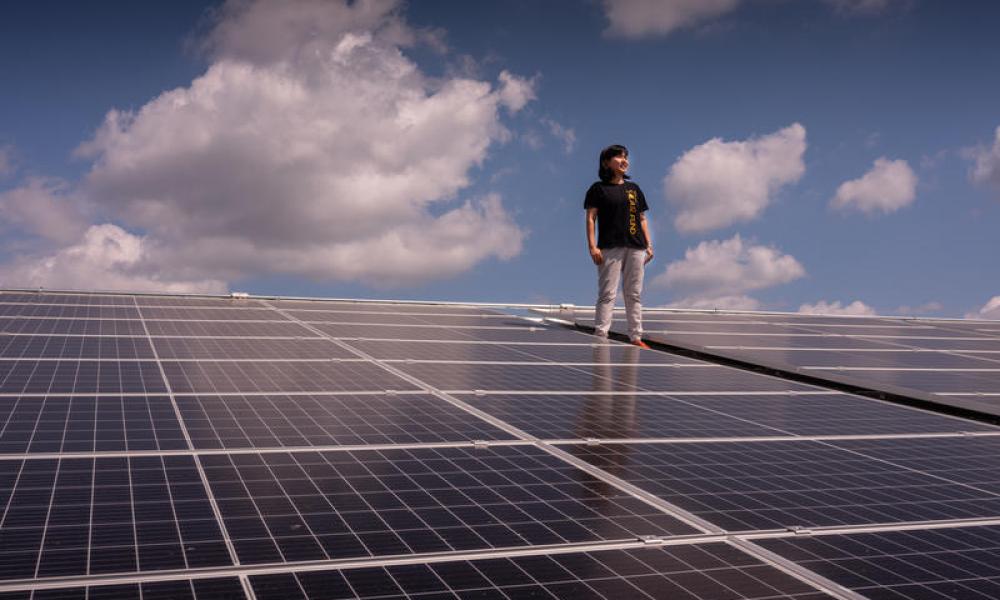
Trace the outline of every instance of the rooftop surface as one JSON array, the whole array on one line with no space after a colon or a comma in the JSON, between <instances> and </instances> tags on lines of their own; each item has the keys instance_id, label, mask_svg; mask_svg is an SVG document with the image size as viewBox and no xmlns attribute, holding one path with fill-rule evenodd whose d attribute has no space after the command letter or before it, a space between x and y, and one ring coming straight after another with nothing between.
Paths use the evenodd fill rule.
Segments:
<instances>
[{"instance_id":1,"label":"rooftop surface","mask_svg":"<svg viewBox=\"0 0 1000 600\"><path fill-rule=\"evenodd\" d=\"M428 303L5 291L0 303L0 598L509 598L986 598L1000 596L1000 578L992 558L1000 547L1000 429L991 423L1000 399L1000 326L988 322L816 317L759 313L647 311L646 328L653 351L595 338L571 325L587 326L585 310Z\"/></svg>"}]
</instances>

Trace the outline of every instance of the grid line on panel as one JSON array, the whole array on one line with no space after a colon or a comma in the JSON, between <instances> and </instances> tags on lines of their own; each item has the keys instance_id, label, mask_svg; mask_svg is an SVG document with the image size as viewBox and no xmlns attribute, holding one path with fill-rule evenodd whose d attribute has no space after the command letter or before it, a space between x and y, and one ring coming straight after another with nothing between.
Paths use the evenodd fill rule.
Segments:
<instances>
[{"instance_id":1,"label":"grid line on panel","mask_svg":"<svg viewBox=\"0 0 1000 600\"><path fill-rule=\"evenodd\" d=\"M735 547L765 563L773 566L823 591L840 600L865 600L867 598L813 571L749 541L736 538L732 538L728 541Z\"/></svg>"},{"instance_id":2,"label":"grid line on panel","mask_svg":"<svg viewBox=\"0 0 1000 600\"><path fill-rule=\"evenodd\" d=\"M192 460L198 473L201 483L204 488L217 524L225 542L232 564L239 565L239 559L225 524L201 463L198 456L192 456ZM195 449L185 425L180 411L172 392L172 388L151 339L149 341L153 351L154 358L159 369L167 395L172 405L175 416L180 425L189 449ZM142 309L133 296L134 303L148 337L149 331L145 321L142 317Z\"/></svg>"},{"instance_id":3,"label":"grid line on panel","mask_svg":"<svg viewBox=\"0 0 1000 600\"><path fill-rule=\"evenodd\" d=\"M755 543L803 567L812 569L871 598L899 599L908 598L928 598L957 600L988 599L1000 596L1000 571L996 566L995 555L1000 546L1000 528L989 525L963 528L851 533L791 539L761 540Z\"/></svg>"},{"instance_id":4,"label":"grid line on panel","mask_svg":"<svg viewBox=\"0 0 1000 600\"><path fill-rule=\"evenodd\" d=\"M422 443L490 441L515 437L475 416L455 408L440 398L427 393L379 396L327 395L291 396L278 394L258 397L264 402L249 402L245 397L179 396L177 400L194 444L199 448L280 447L297 447L383 445L417 445Z\"/></svg>"},{"instance_id":5,"label":"grid line on panel","mask_svg":"<svg viewBox=\"0 0 1000 600\"><path fill-rule=\"evenodd\" d=\"M605 481L617 488L702 531L715 531L717 528L699 517L640 489L619 478L613 476L582 461L577 460L567 453L548 444L540 443L537 438L521 430L434 387L427 384L421 380L382 362L340 340L327 336L357 354L408 380L416 382L433 394L487 421L521 439L535 442L536 446L564 461L569 460L571 464L597 478ZM323 334L322 330L314 328L310 325L303 323L303 326L311 328L318 333Z\"/></svg>"},{"instance_id":6,"label":"grid line on panel","mask_svg":"<svg viewBox=\"0 0 1000 600\"><path fill-rule=\"evenodd\" d=\"M788 438L771 442L680 445L668 443L570 445L565 447L595 466L612 470L628 481L719 524L727 530L741 532L799 526L808 528L967 518L994 518L1000 516L1000 494L925 475L917 470L874 460L870 456L848 453L832 443Z\"/></svg>"},{"instance_id":7,"label":"grid line on panel","mask_svg":"<svg viewBox=\"0 0 1000 600\"><path fill-rule=\"evenodd\" d=\"M329 339L359 357L379 366L383 369L450 403L496 426L520 439L529 440L536 439L526 433L482 411L477 410L429 385L421 380L395 368L340 339L334 337L314 327L310 324L302 322L286 313L286 316L317 334ZM269 303L265 302L268 306L272 306L276 311L282 312L282 309L276 308Z\"/></svg>"},{"instance_id":8,"label":"grid line on panel","mask_svg":"<svg viewBox=\"0 0 1000 600\"><path fill-rule=\"evenodd\" d=\"M180 580L197 581L212 580L224 577L248 577L297 573L306 574L335 570L343 572L413 565L433 565L463 561L478 561L502 559L512 560L571 555L585 553L604 553L620 551L652 551L674 549L697 549L727 543L731 538L716 534L700 534L659 540L645 541L641 540L550 545L496 550L480 550L449 552L438 552L416 555L358 559L340 559L286 563L245 564L226 567L206 567L193 570L168 570L134 573L84 575L49 578L28 583L21 581L0 581L0 593L23 590L26 585L35 590L51 590L82 586L89 587L175 581Z\"/></svg>"}]
</instances>

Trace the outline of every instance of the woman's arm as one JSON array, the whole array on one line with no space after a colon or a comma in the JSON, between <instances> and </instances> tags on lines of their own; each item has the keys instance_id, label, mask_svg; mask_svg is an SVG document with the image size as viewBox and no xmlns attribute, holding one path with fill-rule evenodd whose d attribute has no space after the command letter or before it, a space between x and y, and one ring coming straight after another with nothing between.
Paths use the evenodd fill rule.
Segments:
<instances>
[{"instance_id":1,"label":"woman's arm","mask_svg":"<svg viewBox=\"0 0 1000 600\"><path fill-rule=\"evenodd\" d=\"M645 212L640 214L640 224L644 237L647 242L646 252L647 254L644 264L650 262L653 258L654 254L652 242L649 232L648 225L648 220Z\"/></svg>"},{"instance_id":2,"label":"woman's arm","mask_svg":"<svg viewBox=\"0 0 1000 600\"><path fill-rule=\"evenodd\" d=\"M591 258L595 265L600 265L603 261L603 256L600 249L597 246L595 238L596 223L598 208L586 208L586 230L588 249Z\"/></svg>"}]
</instances>

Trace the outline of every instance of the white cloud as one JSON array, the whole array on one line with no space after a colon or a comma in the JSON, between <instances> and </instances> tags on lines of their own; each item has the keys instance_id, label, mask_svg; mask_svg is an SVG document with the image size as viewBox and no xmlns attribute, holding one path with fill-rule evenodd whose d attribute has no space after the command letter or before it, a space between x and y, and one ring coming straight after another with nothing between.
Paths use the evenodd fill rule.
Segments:
<instances>
[{"instance_id":1,"label":"white cloud","mask_svg":"<svg viewBox=\"0 0 1000 600\"><path fill-rule=\"evenodd\" d=\"M546 118L541 121L549 130L550 134L562 142L564 153L569 154L575 149L576 143L576 134L574 129L565 126L551 119Z\"/></svg>"},{"instance_id":2,"label":"white cloud","mask_svg":"<svg viewBox=\"0 0 1000 600\"><path fill-rule=\"evenodd\" d=\"M781 187L799 180L805 171L803 156L806 149L806 129L797 122L770 135L743 141L726 142L718 138L714 138L686 152L670 168L664 182L666 197L678 210L674 223L678 230L685 233L708 231L755 218L769 205L773 197Z\"/></svg>"},{"instance_id":3,"label":"white cloud","mask_svg":"<svg viewBox=\"0 0 1000 600\"><path fill-rule=\"evenodd\" d=\"M980 146L966 150L966 156L975 162L969 176L974 183L988 184L1000 189L1000 127L996 128L993 147Z\"/></svg>"},{"instance_id":4,"label":"white cloud","mask_svg":"<svg viewBox=\"0 0 1000 600\"><path fill-rule=\"evenodd\" d=\"M91 140L81 145L77 154L95 161L79 190L122 226L144 231L143 257L128 268L183 281L229 280L265 273L301 275L326 280L356 280L387 286L454 276L489 258L508 259L520 253L525 233L495 194L470 202L459 195L470 183L470 171L484 162L491 147L512 137L501 121L500 110L517 112L535 97L534 82L503 71L497 83L464 78L430 78L400 50L420 37L398 15L398 2L383 0L302 0L295 2L237 0L223 5L206 45L214 59L205 73L188 86L165 92L135 111L111 110Z\"/></svg>"},{"instance_id":5,"label":"white cloud","mask_svg":"<svg viewBox=\"0 0 1000 600\"><path fill-rule=\"evenodd\" d=\"M743 295L731 295L729 296L705 297L688 297L668 304L663 307L668 308L679 308L709 310L759 310L761 305L759 301L749 296Z\"/></svg>"},{"instance_id":6,"label":"white cloud","mask_svg":"<svg viewBox=\"0 0 1000 600\"><path fill-rule=\"evenodd\" d=\"M885 156L875 160L873 167L860 178L847 181L841 184L830 204L833 208L845 210L857 210L870 215L879 212L886 214L896 211L912 203L915 198L918 178L905 160L888 160Z\"/></svg>"},{"instance_id":7,"label":"white cloud","mask_svg":"<svg viewBox=\"0 0 1000 600\"><path fill-rule=\"evenodd\" d=\"M528 79L519 77L504 70L499 75L498 79L500 84L498 94L500 103L512 112L518 112L529 102L536 99L535 88L537 84L537 78Z\"/></svg>"},{"instance_id":8,"label":"white cloud","mask_svg":"<svg viewBox=\"0 0 1000 600\"><path fill-rule=\"evenodd\" d=\"M605 33L610 36L629 38L640 38L658 35L666 35L676 30L698 25L716 18L735 9L739 5L741 0L603 0L602 3L609 26Z\"/></svg>"},{"instance_id":9,"label":"white cloud","mask_svg":"<svg viewBox=\"0 0 1000 600\"><path fill-rule=\"evenodd\" d=\"M822 300L814 304L802 304L797 311L804 314L831 315L876 315L875 309L857 300L847 305L842 305L840 301L828 302Z\"/></svg>"},{"instance_id":10,"label":"white cloud","mask_svg":"<svg viewBox=\"0 0 1000 600\"><path fill-rule=\"evenodd\" d=\"M87 227L81 198L75 196L70 186L61 180L37 178L33 177L20 186L0 193L0 223L8 228L14 227L18 232L37 236L52 242L65 244L75 242Z\"/></svg>"},{"instance_id":11,"label":"white cloud","mask_svg":"<svg viewBox=\"0 0 1000 600\"><path fill-rule=\"evenodd\" d=\"M740 295L747 291L771 287L789 282L805 275L805 269L795 258L772 247L744 243L739 234L730 239L722 241L706 241L686 250L684 259L670 263L664 272L654 278L653 283L676 289L693 291L689 298L717 298Z\"/></svg>"},{"instance_id":12,"label":"white cloud","mask_svg":"<svg viewBox=\"0 0 1000 600\"><path fill-rule=\"evenodd\" d=\"M215 280L200 280L194 281L172 280L149 274L145 261L149 258L148 241L132 234L113 224L90 226L79 242L46 256L24 257L13 262L0 266L0 286L18 288L40 287L61 289L151 291L177 293L223 293L226 289L226 283Z\"/></svg>"},{"instance_id":13,"label":"white cloud","mask_svg":"<svg viewBox=\"0 0 1000 600\"><path fill-rule=\"evenodd\" d=\"M836 12L847 15L873 15L885 12L893 5L903 5L910 1L908 0L824 0L824 2L833 7Z\"/></svg>"},{"instance_id":14,"label":"white cloud","mask_svg":"<svg viewBox=\"0 0 1000 600\"><path fill-rule=\"evenodd\" d=\"M993 297L982 307L975 312L967 313L964 318L971 319L987 319L1000 320L1000 295L998 295Z\"/></svg>"},{"instance_id":15,"label":"white cloud","mask_svg":"<svg viewBox=\"0 0 1000 600\"><path fill-rule=\"evenodd\" d=\"M606 36L635 39L668 35L678 30L701 26L732 12L742 4L745 0L602 0L602 7L609 24L605 32ZM913 0L822 0L837 13L846 16L870 16L884 13L894 6L905 8L911 4Z\"/></svg>"}]
</instances>

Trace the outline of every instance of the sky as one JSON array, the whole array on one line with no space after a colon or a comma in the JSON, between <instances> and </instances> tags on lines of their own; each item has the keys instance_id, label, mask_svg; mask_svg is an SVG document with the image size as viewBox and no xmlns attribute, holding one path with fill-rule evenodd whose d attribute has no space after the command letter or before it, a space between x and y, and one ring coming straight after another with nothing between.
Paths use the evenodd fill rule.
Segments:
<instances>
[{"instance_id":1,"label":"sky","mask_svg":"<svg viewBox=\"0 0 1000 600\"><path fill-rule=\"evenodd\" d=\"M1000 318L1000 35L1000 3L984 0L510 0L495 3L430 0L269 0L76 3L42 0L0 5L0 287L220 293L236 291L283 296L592 304L597 276L587 251L582 203L603 147L617 142L630 148L631 176L646 194L656 257L647 267L644 305L859 314Z\"/></svg>"}]
</instances>

